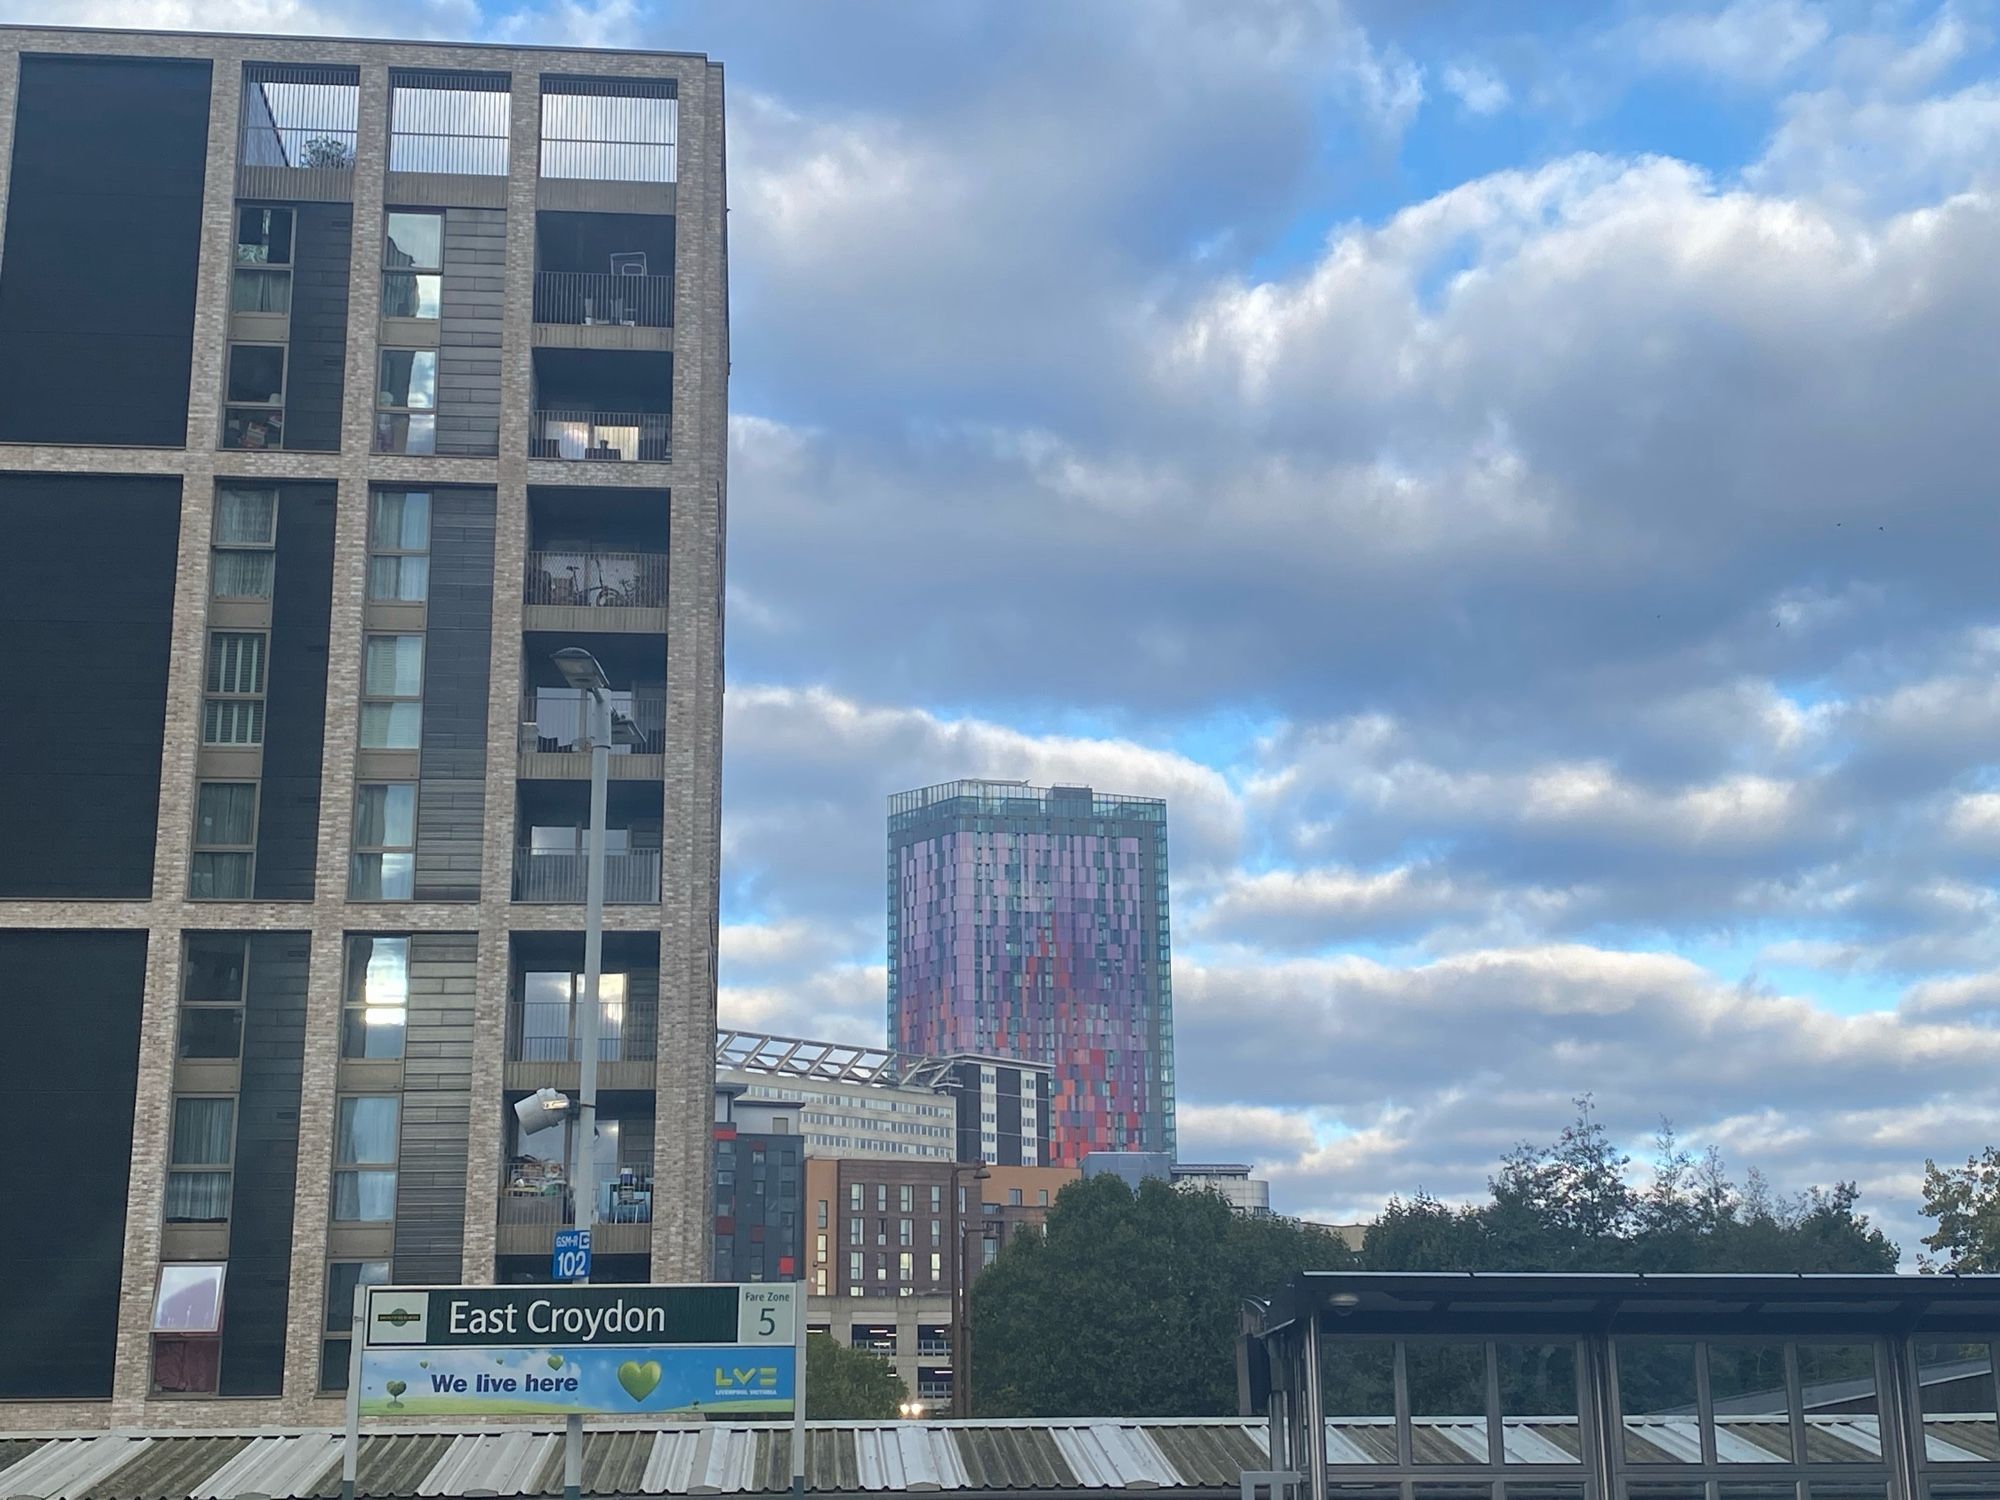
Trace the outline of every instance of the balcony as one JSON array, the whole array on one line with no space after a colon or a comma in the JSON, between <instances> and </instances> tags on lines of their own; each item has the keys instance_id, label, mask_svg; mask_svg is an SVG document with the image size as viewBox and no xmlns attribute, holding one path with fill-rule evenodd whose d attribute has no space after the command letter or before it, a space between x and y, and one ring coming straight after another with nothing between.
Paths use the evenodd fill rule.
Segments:
<instances>
[{"instance_id":1,"label":"balcony","mask_svg":"<svg viewBox=\"0 0 2000 1500\"><path fill-rule=\"evenodd\" d=\"M547 1256L552 1249L554 1231L572 1224L572 1196L560 1168L534 1158L517 1158L509 1162L502 1175L498 1216L498 1253ZM592 1230L593 1255L644 1254L650 1249L653 1187L652 1162L621 1163L617 1174L596 1182L592 1202L583 1205Z\"/></svg>"},{"instance_id":2,"label":"balcony","mask_svg":"<svg viewBox=\"0 0 2000 1500\"><path fill-rule=\"evenodd\" d=\"M586 898L586 855L581 852L540 850L517 848L514 867L513 900L525 903L582 904ZM606 858L604 902L608 905L656 905L660 897L660 852L659 848L608 852ZM579 842L584 831L578 830Z\"/></svg>"},{"instance_id":3,"label":"balcony","mask_svg":"<svg viewBox=\"0 0 2000 1500\"><path fill-rule=\"evenodd\" d=\"M661 329L673 326L673 277L662 275L551 270L539 270L535 273L533 311L535 323L545 325Z\"/></svg>"},{"instance_id":4,"label":"balcony","mask_svg":"<svg viewBox=\"0 0 2000 1500\"><path fill-rule=\"evenodd\" d=\"M570 688L536 687L522 695L519 775L525 779L588 780L590 773L588 714L579 691ZM613 743L609 748L609 767L612 780L658 780L663 776L666 715L666 690L662 687L611 693L612 712L630 721L639 741L634 744Z\"/></svg>"},{"instance_id":5,"label":"balcony","mask_svg":"<svg viewBox=\"0 0 2000 1500\"><path fill-rule=\"evenodd\" d=\"M524 593L526 629L559 632L590 631L623 631L665 633L669 559L665 553L561 549L530 551L527 555Z\"/></svg>"},{"instance_id":6,"label":"balcony","mask_svg":"<svg viewBox=\"0 0 2000 1500\"><path fill-rule=\"evenodd\" d=\"M670 415L666 413L602 412L569 409L538 409L531 414L530 458L588 462L667 462L671 460Z\"/></svg>"}]
</instances>

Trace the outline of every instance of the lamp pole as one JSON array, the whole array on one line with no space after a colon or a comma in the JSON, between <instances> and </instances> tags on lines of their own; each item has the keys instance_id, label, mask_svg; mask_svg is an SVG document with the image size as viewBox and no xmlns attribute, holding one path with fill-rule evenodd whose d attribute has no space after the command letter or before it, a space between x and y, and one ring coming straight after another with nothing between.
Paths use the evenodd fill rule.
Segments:
<instances>
[{"instance_id":1,"label":"lamp pole","mask_svg":"<svg viewBox=\"0 0 2000 1500\"><path fill-rule=\"evenodd\" d=\"M984 1162L955 1165L951 1170L950 1227L950 1252L953 1260L951 1338L952 1370L952 1416L963 1419L971 1417L970 1308L963 1217L961 1210L961 1174L971 1171L970 1181L984 1183L991 1175Z\"/></svg>"},{"instance_id":2,"label":"lamp pole","mask_svg":"<svg viewBox=\"0 0 2000 1500\"><path fill-rule=\"evenodd\" d=\"M571 1228L583 1228L595 1221L594 1173L590 1161L595 1139L605 865L605 829L608 789L608 755L613 729L607 677L592 655L578 647L557 652L554 660L588 705L591 764L589 824L586 836L586 891L584 972L578 1019L579 1083L576 1119L573 1126L570 1172ZM564 1500L579 1500L582 1476L582 1415L570 1414L565 1423ZM586 1208L586 1187L591 1195ZM575 1279L588 1282L588 1274Z\"/></svg>"}]
</instances>

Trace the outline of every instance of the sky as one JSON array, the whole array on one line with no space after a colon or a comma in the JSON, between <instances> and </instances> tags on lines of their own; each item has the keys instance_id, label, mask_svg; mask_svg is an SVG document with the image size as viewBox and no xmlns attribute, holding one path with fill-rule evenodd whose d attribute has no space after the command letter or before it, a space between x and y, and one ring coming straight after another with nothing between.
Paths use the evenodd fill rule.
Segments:
<instances>
[{"instance_id":1,"label":"sky","mask_svg":"<svg viewBox=\"0 0 2000 1500\"><path fill-rule=\"evenodd\" d=\"M1913 1259L1923 1165L2000 1143L2000 685L1994 352L2000 335L2000 14L1982 0L1544 6L1516 0L961 0L884 3L419 0L5 0L9 20L660 46L722 59L728 83L733 362L721 1017L727 1025L881 1042L886 795L955 776L1025 777L1169 799L1182 1156L1255 1162L1281 1211L1351 1222L1396 1194L1475 1199L1512 1143L1552 1137L1587 1092L1618 1140L1643 1153L1660 1121L1789 1191L1845 1179Z\"/></svg>"}]
</instances>

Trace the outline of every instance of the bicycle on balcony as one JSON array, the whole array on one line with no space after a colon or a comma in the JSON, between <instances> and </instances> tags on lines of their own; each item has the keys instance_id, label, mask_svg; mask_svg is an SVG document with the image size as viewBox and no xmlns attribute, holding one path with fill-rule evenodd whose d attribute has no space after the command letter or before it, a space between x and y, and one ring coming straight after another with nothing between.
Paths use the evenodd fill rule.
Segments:
<instances>
[{"instance_id":1,"label":"bicycle on balcony","mask_svg":"<svg viewBox=\"0 0 2000 1500\"><path fill-rule=\"evenodd\" d=\"M620 608L629 607L633 601L630 591L604 581L602 560L596 561L597 583L589 584L582 581L580 565L574 563L566 565L567 579L567 597L558 599L558 603L587 607Z\"/></svg>"}]
</instances>

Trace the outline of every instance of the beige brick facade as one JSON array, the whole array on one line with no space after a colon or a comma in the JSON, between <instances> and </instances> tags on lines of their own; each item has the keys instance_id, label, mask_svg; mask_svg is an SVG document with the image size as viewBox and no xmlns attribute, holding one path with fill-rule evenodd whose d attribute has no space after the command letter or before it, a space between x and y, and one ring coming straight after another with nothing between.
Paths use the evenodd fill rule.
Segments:
<instances>
[{"instance_id":1,"label":"beige brick facade","mask_svg":"<svg viewBox=\"0 0 2000 1500\"><path fill-rule=\"evenodd\" d=\"M342 935L349 930L477 933L478 983L464 1257L467 1281L494 1275L510 933L581 930L580 907L511 905L528 486L609 484L671 491L662 903L609 909L606 930L659 932L660 992L652 1273L656 1281L706 1278L717 889L728 341L722 70L699 55L118 32L0 27L0 232L22 52L209 58L213 75L186 450L0 445L0 470L181 475L184 481L153 894L151 901L0 901L0 928L143 929L149 934L115 1385L109 1402L0 1403L0 1430L329 1423L340 1407L317 1393L341 997ZM183 931L223 929L308 932L311 959L284 1391L272 1400L150 1398L149 1311L160 1252ZM491 486L498 497L481 900L474 903L349 904L345 899L353 812L370 484ZM674 80L679 91L671 461L587 465L529 459L530 352L543 74ZM217 478L334 480L337 502L316 898L312 903L189 901L186 892L208 602L210 499ZM512 77L499 456L421 457L371 454L390 67L507 72ZM237 137L243 67L246 62L355 64L361 76L344 402L339 453L219 451L218 433L231 282Z\"/></svg>"}]
</instances>

